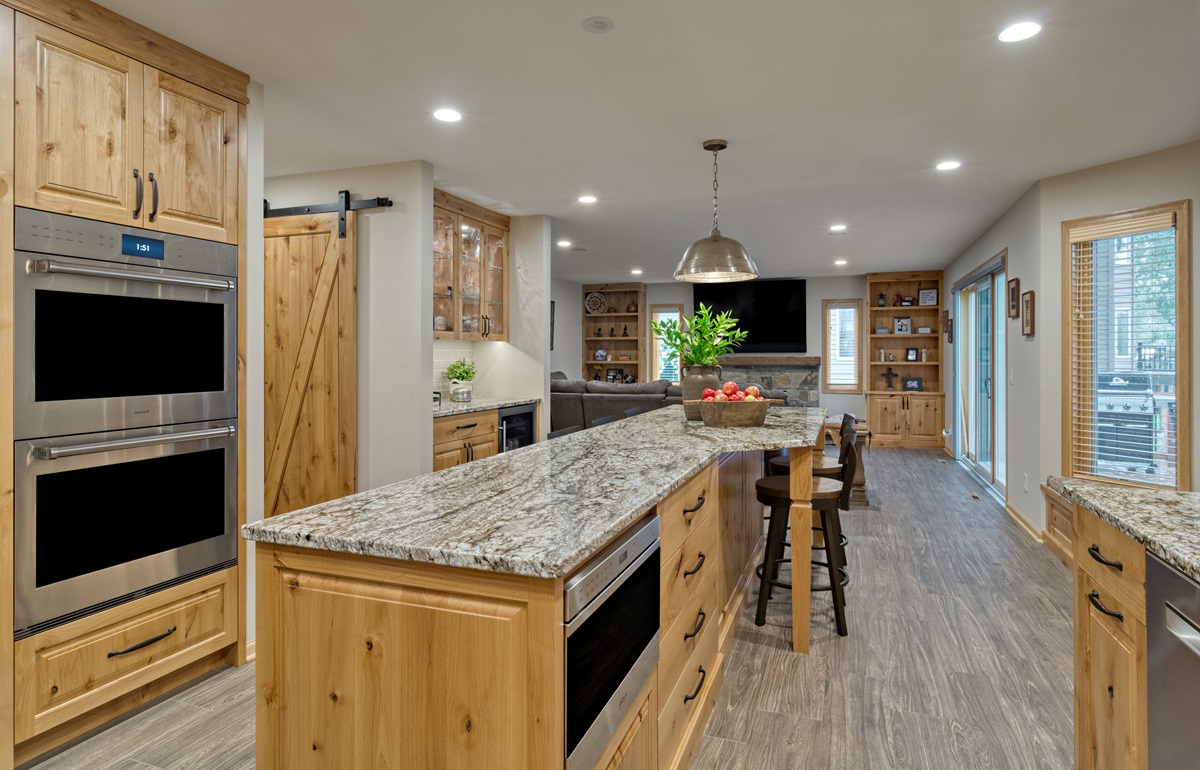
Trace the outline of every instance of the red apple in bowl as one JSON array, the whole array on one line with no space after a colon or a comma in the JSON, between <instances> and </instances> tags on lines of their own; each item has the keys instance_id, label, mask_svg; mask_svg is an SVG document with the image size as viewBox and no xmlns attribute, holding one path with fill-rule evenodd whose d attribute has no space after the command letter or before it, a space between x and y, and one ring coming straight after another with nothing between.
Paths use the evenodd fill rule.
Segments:
<instances>
[{"instance_id":1,"label":"red apple in bowl","mask_svg":"<svg viewBox=\"0 0 1200 770\"><path fill-rule=\"evenodd\" d=\"M722 391L726 396L730 396L740 391L735 381L727 381L722 387Z\"/></svg>"},{"instance_id":2,"label":"red apple in bowl","mask_svg":"<svg viewBox=\"0 0 1200 770\"><path fill-rule=\"evenodd\" d=\"M714 401L723 402L730 401L729 397L723 392L717 392L714 397Z\"/></svg>"},{"instance_id":3,"label":"red apple in bowl","mask_svg":"<svg viewBox=\"0 0 1200 770\"><path fill-rule=\"evenodd\" d=\"M707 402L714 402L715 400L715 392L713 395L709 395L702 398L702 401Z\"/></svg>"},{"instance_id":4,"label":"red apple in bowl","mask_svg":"<svg viewBox=\"0 0 1200 770\"><path fill-rule=\"evenodd\" d=\"M716 391L711 388L706 388L702 391L701 398L703 400L708 400L716 395Z\"/></svg>"},{"instance_id":5,"label":"red apple in bowl","mask_svg":"<svg viewBox=\"0 0 1200 770\"><path fill-rule=\"evenodd\" d=\"M744 395L748 397L752 396L757 400L760 396L760 389L754 385L750 385L744 390Z\"/></svg>"},{"instance_id":6,"label":"red apple in bowl","mask_svg":"<svg viewBox=\"0 0 1200 770\"><path fill-rule=\"evenodd\" d=\"M739 402L744 400L743 396L740 392L736 392L728 396L728 401L733 402Z\"/></svg>"}]
</instances>

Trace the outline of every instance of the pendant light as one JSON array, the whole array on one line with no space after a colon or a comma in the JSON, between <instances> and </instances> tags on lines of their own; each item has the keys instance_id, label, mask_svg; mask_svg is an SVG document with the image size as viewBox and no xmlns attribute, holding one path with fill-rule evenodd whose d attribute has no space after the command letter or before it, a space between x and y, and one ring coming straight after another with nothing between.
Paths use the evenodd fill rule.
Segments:
<instances>
[{"instance_id":1,"label":"pendant light","mask_svg":"<svg viewBox=\"0 0 1200 770\"><path fill-rule=\"evenodd\" d=\"M717 208L718 174L717 153L729 146L725 140L713 139L703 142L703 149L713 152L713 223L711 235L693 243L685 252L674 273L674 278L680 281L700 283L736 282L758 278L758 270L741 243L733 239L722 236L718 228Z\"/></svg>"}]
</instances>

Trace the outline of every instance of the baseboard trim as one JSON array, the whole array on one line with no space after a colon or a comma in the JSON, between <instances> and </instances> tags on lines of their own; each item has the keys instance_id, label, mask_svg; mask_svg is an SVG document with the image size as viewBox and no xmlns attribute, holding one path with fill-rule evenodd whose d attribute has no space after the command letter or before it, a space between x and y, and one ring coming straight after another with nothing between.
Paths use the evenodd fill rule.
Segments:
<instances>
[{"instance_id":1,"label":"baseboard trim","mask_svg":"<svg viewBox=\"0 0 1200 770\"><path fill-rule=\"evenodd\" d=\"M1040 544L1044 543L1042 533L1027 519L1020 513L1010 505L1006 503L1005 508L1006 513L1036 542Z\"/></svg>"},{"instance_id":2,"label":"baseboard trim","mask_svg":"<svg viewBox=\"0 0 1200 770\"><path fill-rule=\"evenodd\" d=\"M942 449L951 459L955 459L954 453L948 446L942 445Z\"/></svg>"},{"instance_id":3,"label":"baseboard trim","mask_svg":"<svg viewBox=\"0 0 1200 770\"><path fill-rule=\"evenodd\" d=\"M256 652L256 639L251 639L246 642L245 647L245 661L248 663L255 660Z\"/></svg>"}]
</instances>

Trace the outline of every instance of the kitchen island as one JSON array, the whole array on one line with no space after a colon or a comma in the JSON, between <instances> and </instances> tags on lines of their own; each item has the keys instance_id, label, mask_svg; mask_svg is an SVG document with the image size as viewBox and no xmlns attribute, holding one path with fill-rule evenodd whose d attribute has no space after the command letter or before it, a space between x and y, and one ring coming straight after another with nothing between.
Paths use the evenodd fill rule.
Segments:
<instances>
[{"instance_id":1,"label":"kitchen island","mask_svg":"<svg viewBox=\"0 0 1200 770\"><path fill-rule=\"evenodd\" d=\"M699 681L663 680L641 692L603 755L612 767L688 767L721 680L721 663L761 545L761 508L753 505L753 480L761 471L761 450L793 448L792 531L810 531L811 451L818 444L824 412L819 409L772 409L762 428L714 429L682 421L682 407L675 406L248 525L242 532L257 545L258 768L417 767L562 768L564 764L564 579L653 511L662 519L663 668L683 671L700 659ZM668 638L683 607L706 596L720 605L710 631L673 651ZM793 594L793 647L808 652L809 591ZM808 562L808 539L799 539L792 558ZM632 763L644 745L650 762ZM697 562L689 547L703 542Z\"/></svg>"}]
</instances>

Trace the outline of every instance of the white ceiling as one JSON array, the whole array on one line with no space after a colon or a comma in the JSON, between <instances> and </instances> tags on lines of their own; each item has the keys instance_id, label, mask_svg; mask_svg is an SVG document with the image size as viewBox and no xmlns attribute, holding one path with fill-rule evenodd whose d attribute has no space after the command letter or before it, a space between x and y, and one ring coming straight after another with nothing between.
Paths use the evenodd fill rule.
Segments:
<instances>
[{"instance_id":1,"label":"white ceiling","mask_svg":"<svg viewBox=\"0 0 1200 770\"><path fill-rule=\"evenodd\" d=\"M549 214L554 220L554 239L567 238L585 251L555 249L554 276L577 281L629 280L629 268L644 268L643 281L667 281L686 245L708 233L711 217L711 157L699 147L705 138L726 137L731 147L720 156L722 234L742 240L766 277L815 276L945 266L1038 179L1200 139L1200 0L867 0L856 2L773 0L255 0L100 0L107 7L249 73L266 88L266 169L269 176L418 159L433 163L436 186L509 214ZM1042 23L1043 33L1023 43L1000 44L995 35L1010 22L1029 19ZM581 21L597 14L613 18L616 29L602 36L583 30ZM449 105L465 114L460 124L440 124L429 113ZM936 172L933 164L951 156L964 162L956 172ZM825 234L835 221L850 225L844 238ZM590 206L575 200L588 192L600 198Z\"/></svg>"}]
</instances>

